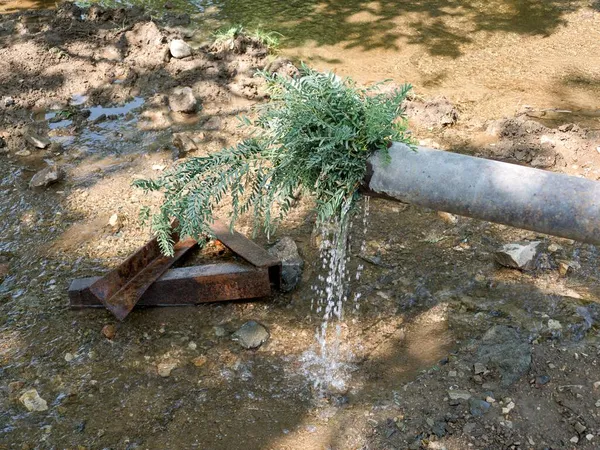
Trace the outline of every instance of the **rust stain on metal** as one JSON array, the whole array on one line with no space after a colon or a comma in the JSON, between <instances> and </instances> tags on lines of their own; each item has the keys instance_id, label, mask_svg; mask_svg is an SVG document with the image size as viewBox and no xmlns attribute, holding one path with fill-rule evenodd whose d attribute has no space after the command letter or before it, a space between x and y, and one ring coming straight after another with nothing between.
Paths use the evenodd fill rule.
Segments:
<instances>
[{"instance_id":1,"label":"rust stain on metal","mask_svg":"<svg viewBox=\"0 0 600 450\"><path fill-rule=\"evenodd\" d=\"M118 267L89 287L90 292L103 302L106 308L112 312L119 320L123 320L131 311L144 292L179 259L187 252L198 244L194 239L189 238L178 242L175 246L173 258L162 255L156 239L150 241Z\"/></svg>"},{"instance_id":2,"label":"rust stain on metal","mask_svg":"<svg viewBox=\"0 0 600 450\"><path fill-rule=\"evenodd\" d=\"M158 278L141 296L136 305L141 306L175 306L192 305L201 303L266 297L272 292L267 268L257 268L246 264L234 263L218 263L190 267L171 269ZM100 307L105 305L91 293L90 288L99 278L85 278L72 281L69 291L70 307L75 308Z\"/></svg>"}]
</instances>

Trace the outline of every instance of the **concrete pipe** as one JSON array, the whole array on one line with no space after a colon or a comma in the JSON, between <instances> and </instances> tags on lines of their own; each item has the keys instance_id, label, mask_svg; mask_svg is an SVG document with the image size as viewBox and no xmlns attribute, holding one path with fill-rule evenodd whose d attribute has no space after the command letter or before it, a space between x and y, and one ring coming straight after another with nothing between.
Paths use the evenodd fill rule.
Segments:
<instances>
[{"instance_id":1,"label":"concrete pipe","mask_svg":"<svg viewBox=\"0 0 600 450\"><path fill-rule=\"evenodd\" d=\"M582 178L501 162L421 147L415 151L403 144L394 143L389 150L391 161L387 163L380 153L373 155L369 161L368 173L365 183L365 193L455 214L525 229L593 244L600 244L600 183Z\"/></svg>"}]
</instances>

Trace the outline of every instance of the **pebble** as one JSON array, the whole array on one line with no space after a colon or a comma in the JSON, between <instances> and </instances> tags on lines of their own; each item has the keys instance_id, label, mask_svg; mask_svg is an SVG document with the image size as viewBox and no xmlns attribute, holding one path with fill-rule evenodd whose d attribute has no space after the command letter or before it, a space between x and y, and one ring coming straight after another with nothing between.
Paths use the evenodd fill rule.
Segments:
<instances>
[{"instance_id":1,"label":"pebble","mask_svg":"<svg viewBox=\"0 0 600 450\"><path fill-rule=\"evenodd\" d=\"M20 150L15 153L16 156L25 157L32 155L30 154L32 153L28 150Z\"/></svg>"},{"instance_id":2,"label":"pebble","mask_svg":"<svg viewBox=\"0 0 600 450\"><path fill-rule=\"evenodd\" d=\"M548 251L552 253L554 253L562 249L562 247L554 243L548 246Z\"/></svg>"},{"instance_id":3,"label":"pebble","mask_svg":"<svg viewBox=\"0 0 600 450\"><path fill-rule=\"evenodd\" d=\"M597 381L593 383L594 390L595 389L599 389L600 387L600 381Z\"/></svg>"},{"instance_id":4,"label":"pebble","mask_svg":"<svg viewBox=\"0 0 600 450\"><path fill-rule=\"evenodd\" d=\"M270 337L268 330L261 324L253 320L251 320L242 325L233 335L232 339L237 342L243 347L247 349L252 349L260 347Z\"/></svg>"},{"instance_id":5,"label":"pebble","mask_svg":"<svg viewBox=\"0 0 600 450\"><path fill-rule=\"evenodd\" d=\"M221 326L216 326L215 325L214 330L216 337L223 337L227 335L227 332L225 328Z\"/></svg>"},{"instance_id":6,"label":"pebble","mask_svg":"<svg viewBox=\"0 0 600 450\"><path fill-rule=\"evenodd\" d=\"M536 384L540 385L544 385L551 381L551 377L547 375L543 375L541 376L536 377L535 382Z\"/></svg>"},{"instance_id":7,"label":"pebble","mask_svg":"<svg viewBox=\"0 0 600 450\"><path fill-rule=\"evenodd\" d=\"M178 39L174 39L169 44L169 50L171 54L174 58L183 58L188 57L192 55L192 49L185 41Z\"/></svg>"},{"instance_id":8,"label":"pebble","mask_svg":"<svg viewBox=\"0 0 600 450\"><path fill-rule=\"evenodd\" d=\"M576 422L573 426L576 431L580 434L584 434L582 433L586 431L586 426L579 422Z\"/></svg>"},{"instance_id":9,"label":"pebble","mask_svg":"<svg viewBox=\"0 0 600 450\"><path fill-rule=\"evenodd\" d=\"M3 103L5 107L9 107L15 105L15 101L12 97L8 96L3 99Z\"/></svg>"},{"instance_id":10,"label":"pebble","mask_svg":"<svg viewBox=\"0 0 600 450\"><path fill-rule=\"evenodd\" d=\"M491 405L487 401L481 400L474 398L470 398L469 401L470 412L473 417L481 417L490 409Z\"/></svg>"},{"instance_id":11,"label":"pebble","mask_svg":"<svg viewBox=\"0 0 600 450\"><path fill-rule=\"evenodd\" d=\"M222 122L220 118L216 116L212 116L214 117L209 118L202 126L203 129L209 131L215 131L220 129L221 128L221 124Z\"/></svg>"},{"instance_id":12,"label":"pebble","mask_svg":"<svg viewBox=\"0 0 600 450\"><path fill-rule=\"evenodd\" d=\"M570 440L571 443L577 444L579 442L579 438L577 436L573 436Z\"/></svg>"},{"instance_id":13,"label":"pebble","mask_svg":"<svg viewBox=\"0 0 600 450\"><path fill-rule=\"evenodd\" d=\"M514 408L515 406L514 402L511 401L506 405L507 406L502 408L502 414L506 415L510 413Z\"/></svg>"},{"instance_id":14,"label":"pebble","mask_svg":"<svg viewBox=\"0 0 600 450\"><path fill-rule=\"evenodd\" d=\"M52 164L41 170L36 173L31 179L28 186L32 189L38 189L45 188L56 182L61 181L64 177L64 172L60 166Z\"/></svg>"},{"instance_id":15,"label":"pebble","mask_svg":"<svg viewBox=\"0 0 600 450\"><path fill-rule=\"evenodd\" d=\"M159 363L157 367L158 374L162 377L169 377L173 369L177 367L175 363Z\"/></svg>"},{"instance_id":16,"label":"pebble","mask_svg":"<svg viewBox=\"0 0 600 450\"><path fill-rule=\"evenodd\" d=\"M498 263L506 267L524 270L533 268L538 251L537 249L541 241L533 241L526 245L515 243L507 244L505 245L495 253L495 258Z\"/></svg>"},{"instance_id":17,"label":"pebble","mask_svg":"<svg viewBox=\"0 0 600 450\"><path fill-rule=\"evenodd\" d=\"M468 391L462 390L449 390L448 393L448 397L452 400L468 400L470 399L472 395Z\"/></svg>"},{"instance_id":18,"label":"pebble","mask_svg":"<svg viewBox=\"0 0 600 450\"><path fill-rule=\"evenodd\" d=\"M562 330L562 325L558 320L550 319L549 318L547 325L548 325L548 329L552 331L557 331Z\"/></svg>"},{"instance_id":19,"label":"pebble","mask_svg":"<svg viewBox=\"0 0 600 450\"><path fill-rule=\"evenodd\" d=\"M487 401L485 402L491 403L489 404L494 403L497 401L493 398L494 397L489 396L487 396L485 400Z\"/></svg>"},{"instance_id":20,"label":"pebble","mask_svg":"<svg viewBox=\"0 0 600 450\"><path fill-rule=\"evenodd\" d=\"M449 377L457 377L457 371L449 371L448 374Z\"/></svg>"},{"instance_id":21,"label":"pebble","mask_svg":"<svg viewBox=\"0 0 600 450\"><path fill-rule=\"evenodd\" d=\"M74 355L71 353L66 353L64 356L64 358L66 362L70 362L74 359Z\"/></svg>"},{"instance_id":22,"label":"pebble","mask_svg":"<svg viewBox=\"0 0 600 450\"><path fill-rule=\"evenodd\" d=\"M197 344L195 342L191 341L188 345L188 349L192 350L196 350L197 348Z\"/></svg>"},{"instance_id":23,"label":"pebble","mask_svg":"<svg viewBox=\"0 0 600 450\"><path fill-rule=\"evenodd\" d=\"M122 225L122 221L119 215L115 213L109 218L108 224L111 228L116 229L120 228Z\"/></svg>"},{"instance_id":24,"label":"pebble","mask_svg":"<svg viewBox=\"0 0 600 450\"><path fill-rule=\"evenodd\" d=\"M26 407L28 411L46 411L48 408L47 402L39 396L38 392L34 388L26 391L21 395L19 399L22 404Z\"/></svg>"},{"instance_id":25,"label":"pebble","mask_svg":"<svg viewBox=\"0 0 600 450\"><path fill-rule=\"evenodd\" d=\"M595 404L596 407L600 408L600 400L598 400Z\"/></svg>"},{"instance_id":26,"label":"pebble","mask_svg":"<svg viewBox=\"0 0 600 450\"><path fill-rule=\"evenodd\" d=\"M165 165L161 164L156 164L152 166L152 170L159 171L163 171L166 167Z\"/></svg>"},{"instance_id":27,"label":"pebble","mask_svg":"<svg viewBox=\"0 0 600 450\"><path fill-rule=\"evenodd\" d=\"M593 440L594 436L594 435L590 433L591 434L588 434L586 435L586 439L589 441Z\"/></svg>"},{"instance_id":28,"label":"pebble","mask_svg":"<svg viewBox=\"0 0 600 450\"><path fill-rule=\"evenodd\" d=\"M196 111L198 102L193 93L192 88L188 87L179 87L174 89L172 94L168 98L169 107L176 112L189 113L193 113Z\"/></svg>"},{"instance_id":29,"label":"pebble","mask_svg":"<svg viewBox=\"0 0 600 450\"><path fill-rule=\"evenodd\" d=\"M480 374L484 374L487 370L486 366L483 364L479 363L475 363L474 366L474 373L478 375Z\"/></svg>"},{"instance_id":30,"label":"pebble","mask_svg":"<svg viewBox=\"0 0 600 450\"><path fill-rule=\"evenodd\" d=\"M449 213L443 212L438 212L437 214L442 220L448 224L453 225L454 225L458 222L458 218L454 215Z\"/></svg>"},{"instance_id":31,"label":"pebble","mask_svg":"<svg viewBox=\"0 0 600 450\"><path fill-rule=\"evenodd\" d=\"M29 133L25 135L25 137L26 141L35 147L40 149L44 149L50 146L51 142L49 139L38 135L34 133Z\"/></svg>"},{"instance_id":32,"label":"pebble","mask_svg":"<svg viewBox=\"0 0 600 450\"><path fill-rule=\"evenodd\" d=\"M115 325L111 324L108 324L103 327L101 331L104 336L105 337L110 340L111 340L115 337L116 333L116 329Z\"/></svg>"}]
</instances>

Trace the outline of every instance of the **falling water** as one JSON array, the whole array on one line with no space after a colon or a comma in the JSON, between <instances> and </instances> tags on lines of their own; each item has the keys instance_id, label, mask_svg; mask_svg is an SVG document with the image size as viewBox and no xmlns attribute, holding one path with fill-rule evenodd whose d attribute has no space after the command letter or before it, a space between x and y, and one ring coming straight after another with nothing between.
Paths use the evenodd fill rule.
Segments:
<instances>
[{"instance_id":1,"label":"falling water","mask_svg":"<svg viewBox=\"0 0 600 450\"><path fill-rule=\"evenodd\" d=\"M322 394L329 392L337 393L346 391L346 386L352 366L350 362L352 358L351 350L343 346L342 326L344 315L344 307L349 297L351 276L348 264L350 258L349 245L349 237L352 227L352 200L344 204L339 216L333 219L330 223L322 225L320 231L321 242L319 249L323 275L319 275L317 284L312 286L315 296L310 305L321 318L315 334L316 342L315 347L303 355L304 368L316 391ZM363 237L366 236L368 221L369 203L368 196L364 202L362 225ZM354 279L359 281L364 266L359 264ZM360 294L355 292L354 297L355 308L358 309ZM363 238L360 251L364 253L366 244Z\"/></svg>"}]
</instances>

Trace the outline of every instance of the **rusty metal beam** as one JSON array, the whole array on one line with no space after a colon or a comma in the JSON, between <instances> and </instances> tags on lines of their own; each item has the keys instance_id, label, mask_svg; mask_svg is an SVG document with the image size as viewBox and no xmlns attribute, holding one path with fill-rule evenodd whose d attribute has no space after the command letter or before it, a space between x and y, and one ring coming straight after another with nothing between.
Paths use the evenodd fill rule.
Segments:
<instances>
[{"instance_id":1,"label":"rusty metal beam","mask_svg":"<svg viewBox=\"0 0 600 450\"><path fill-rule=\"evenodd\" d=\"M266 268L269 272L270 279L274 283L276 288L280 288L281 272L281 261L269 254L266 250L235 230L231 231L229 226L222 221L216 220L211 228L217 239L233 252L254 266L260 268Z\"/></svg>"},{"instance_id":2,"label":"rusty metal beam","mask_svg":"<svg viewBox=\"0 0 600 450\"><path fill-rule=\"evenodd\" d=\"M267 268L256 268L245 264L235 263L220 263L172 269L157 279L141 296L136 305L143 306L181 306L212 302L266 297L271 294L271 287ZM105 305L89 290L100 278L94 277L73 280L69 289L69 298L71 308L103 307Z\"/></svg>"},{"instance_id":3,"label":"rusty metal beam","mask_svg":"<svg viewBox=\"0 0 600 450\"><path fill-rule=\"evenodd\" d=\"M389 150L390 161L378 153L369 159L368 175L365 181L365 194L397 200L451 213L593 244L600 245L600 183L586 179L517 165L421 147L414 151L403 144L395 143Z\"/></svg>"},{"instance_id":4,"label":"rusty metal beam","mask_svg":"<svg viewBox=\"0 0 600 450\"><path fill-rule=\"evenodd\" d=\"M110 311L120 320L124 320L145 291L178 260L186 253L197 245L197 241L188 238L174 244L174 257L167 257L162 255L156 239L151 240L119 266L103 277L95 281L89 288L90 293L97 297L104 305Z\"/></svg>"}]
</instances>

